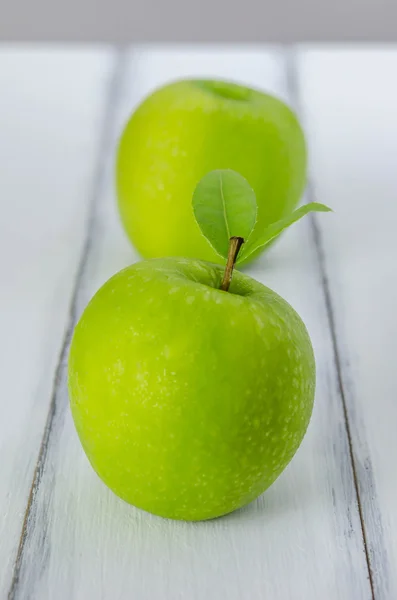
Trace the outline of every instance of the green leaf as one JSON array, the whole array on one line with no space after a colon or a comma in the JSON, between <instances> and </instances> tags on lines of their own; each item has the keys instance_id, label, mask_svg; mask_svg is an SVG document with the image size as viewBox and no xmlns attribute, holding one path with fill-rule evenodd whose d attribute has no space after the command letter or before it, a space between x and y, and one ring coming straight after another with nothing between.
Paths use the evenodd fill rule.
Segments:
<instances>
[{"instance_id":1,"label":"green leaf","mask_svg":"<svg viewBox=\"0 0 397 600\"><path fill-rule=\"evenodd\" d=\"M266 245L284 230L310 212L332 212L332 209L320 203L313 202L302 206L287 216L280 220L269 225L260 236L255 239L249 240L249 243L243 245L238 258L237 263L245 259L253 253Z\"/></svg>"},{"instance_id":2,"label":"green leaf","mask_svg":"<svg viewBox=\"0 0 397 600\"><path fill-rule=\"evenodd\" d=\"M194 214L201 231L214 249L221 256L227 259L230 237L235 236L241 237L247 241L255 225L257 213L257 205L255 193L246 180L237 172L230 170L215 170L206 174L199 182L194 192L192 201Z\"/></svg>"}]
</instances>

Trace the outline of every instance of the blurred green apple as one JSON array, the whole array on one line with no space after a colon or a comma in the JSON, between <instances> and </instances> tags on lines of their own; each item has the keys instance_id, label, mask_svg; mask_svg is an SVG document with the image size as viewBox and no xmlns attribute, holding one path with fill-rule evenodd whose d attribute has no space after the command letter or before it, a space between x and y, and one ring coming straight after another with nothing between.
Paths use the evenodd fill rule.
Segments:
<instances>
[{"instance_id":1,"label":"blurred green apple","mask_svg":"<svg viewBox=\"0 0 397 600\"><path fill-rule=\"evenodd\" d=\"M139 106L126 125L120 140L116 166L118 203L123 224L131 240L141 255L147 258L163 256L184 256L204 259L218 263L222 261L202 235L193 216L191 205L193 190L206 172L218 169L233 169L246 178L256 194L258 205L258 218L252 240L270 224L289 214L298 203L305 184L306 172L306 150L304 136L296 116L282 101L270 95L229 82L205 80L182 80L158 89Z\"/></svg>"},{"instance_id":2,"label":"blurred green apple","mask_svg":"<svg viewBox=\"0 0 397 600\"><path fill-rule=\"evenodd\" d=\"M168 258L140 262L116 274L96 294L86 308L74 332L69 359L69 389L72 414L82 445L95 471L116 494L131 504L161 516L186 520L208 519L228 513L255 499L280 475L300 445L311 416L315 386L315 365L311 343L304 324L290 305L270 289L241 273L235 272L228 292L220 290L224 268L199 260Z\"/></svg>"}]
</instances>

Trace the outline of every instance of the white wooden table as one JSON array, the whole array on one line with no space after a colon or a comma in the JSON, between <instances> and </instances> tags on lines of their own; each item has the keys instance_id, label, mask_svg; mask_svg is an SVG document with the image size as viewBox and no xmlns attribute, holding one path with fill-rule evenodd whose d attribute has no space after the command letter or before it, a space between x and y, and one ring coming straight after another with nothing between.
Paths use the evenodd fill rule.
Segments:
<instances>
[{"instance_id":1,"label":"white wooden table","mask_svg":"<svg viewBox=\"0 0 397 600\"><path fill-rule=\"evenodd\" d=\"M2 46L0 56L0 598L15 600L301 600L397 600L397 76L397 48L348 49L204 48L38 48ZM230 516L211 522L192 524L163 520L128 506L112 494L93 473L81 448L71 420L65 383L68 346L73 327L87 301L109 276L138 258L121 229L115 206L113 170L115 141L127 116L141 98L160 83L182 75L217 75L237 79L272 91L297 106L307 132L311 156L311 178L307 195L332 206L336 214L309 218L296 225L248 272L283 295L300 312L312 336L318 365L318 384L313 418L301 449L279 480L258 501Z\"/></svg>"}]
</instances>

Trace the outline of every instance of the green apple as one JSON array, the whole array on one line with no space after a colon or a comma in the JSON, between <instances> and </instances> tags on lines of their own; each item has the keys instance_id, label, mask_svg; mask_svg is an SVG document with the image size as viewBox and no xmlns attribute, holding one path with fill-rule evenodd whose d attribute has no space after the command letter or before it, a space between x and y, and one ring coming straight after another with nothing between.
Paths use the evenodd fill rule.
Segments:
<instances>
[{"instance_id":1,"label":"green apple","mask_svg":"<svg viewBox=\"0 0 397 600\"><path fill-rule=\"evenodd\" d=\"M226 514L252 501L274 482L292 458L301 443L311 416L315 386L315 365L311 342L303 322L290 305L274 292L246 275L235 272L228 291L220 290L224 268L200 260L165 258L143 261L123 270L110 279L91 300L75 329L69 357L69 390L72 414L82 445L95 471L115 493L129 503L163 517L187 520L203 520Z\"/></svg>"},{"instance_id":2,"label":"green apple","mask_svg":"<svg viewBox=\"0 0 397 600\"><path fill-rule=\"evenodd\" d=\"M116 170L118 202L123 224L132 242L143 257L180 256L198 258L218 263L222 261L201 233L192 213L191 200L194 188L205 173L217 169L233 169L246 178L256 194L258 205L258 217L253 239L269 225L290 213L298 202L305 184L306 172L306 152L304 136L296 116L282 101L270 95L229 82L205 80L182 80L158 89L139 106L126 125L119 143Z\"/></svg>"}]
</instances>

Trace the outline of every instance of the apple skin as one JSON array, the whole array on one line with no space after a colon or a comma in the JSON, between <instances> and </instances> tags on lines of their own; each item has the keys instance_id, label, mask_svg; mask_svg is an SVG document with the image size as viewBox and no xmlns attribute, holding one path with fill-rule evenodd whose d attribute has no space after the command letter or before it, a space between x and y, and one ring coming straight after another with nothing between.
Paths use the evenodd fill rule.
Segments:
<instances>
[{"instance_id":1,"label":"apple skin","mask_svg":"<svg viewBox=\"0 0 397 600\"><path fill-rule=\"evenodd\" d=\"M287 465L300 445L311 417L315 387L315 364L311 342L303 322L289 304L274 292L246 275L234 271L229 293L219 290L223 269L217 265L197 260L166 258L143 261L116 273L92 298L75 329L69 357L69 391L72 414L83 447L95 471L116 494L133 505L160 516L185 520L204 520L224 515L252 501L271 485Z\"/></svg>"},{"instance_id":2,"label":"apple skin","mask_svg":"<svg viewBox=\"0 0 397 600\"><path fill-rule=\"evenodd\" d=\"M306 181L306 149L304 136L296 116L282 101L270 95L229 82L206 80L182 80L162 87L146 98L132 115L122 133L117 153L116 176L118 204L125 230L142 257L181 256L198 258L218 263L223 262L201 233L193 215L191 203L193 192L199 180L208 172L215 169L233 169L245 177L256 193L258 205L258 219L253 235L261 233L267 225L281 218L295 207L301 196Z\"/></svg>"}]
</instances>

